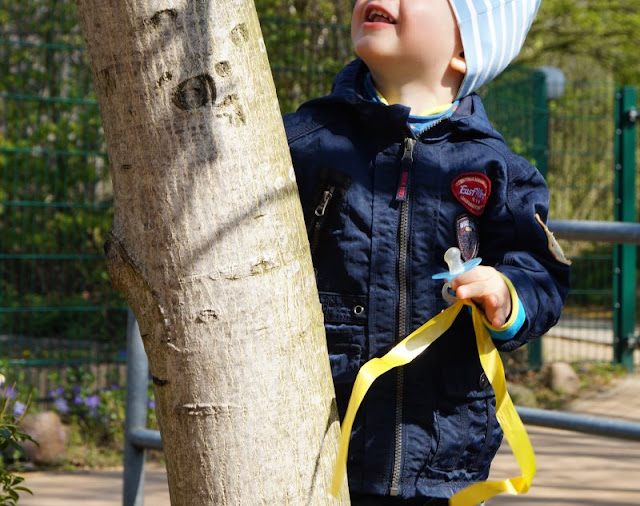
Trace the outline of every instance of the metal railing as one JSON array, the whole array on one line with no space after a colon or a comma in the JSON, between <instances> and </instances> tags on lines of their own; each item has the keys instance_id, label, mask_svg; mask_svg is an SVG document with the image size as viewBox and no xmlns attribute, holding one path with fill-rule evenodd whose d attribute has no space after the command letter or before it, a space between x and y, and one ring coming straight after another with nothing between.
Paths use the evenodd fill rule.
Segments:
<instances>
[{"instance_id":1,"label":"metal railing","mask_svg":"<svg viewBox=\"0 0 640 506\"><path fill-rule=\"evenodd\" d=\"M517 407L517 411L522 420L525 424L565 430L613 438L633 440L640 441L640 423L636 422L631 422L610 418L583 415L559 411L553 411L542 409L523 407Z\"/></svg>"},{"instance_id":2,"label":"metal railing","mask_svg":"<svg viewBox=\"0 0 640 506\"><path fill-rule=\"evenodd\" d=\"M578 220L549 220L548 226L558 238L570 240L597 241L622 244L631 244L640 245L640 224L636 223L598 221Z\"/></svg>"}]
</instances>

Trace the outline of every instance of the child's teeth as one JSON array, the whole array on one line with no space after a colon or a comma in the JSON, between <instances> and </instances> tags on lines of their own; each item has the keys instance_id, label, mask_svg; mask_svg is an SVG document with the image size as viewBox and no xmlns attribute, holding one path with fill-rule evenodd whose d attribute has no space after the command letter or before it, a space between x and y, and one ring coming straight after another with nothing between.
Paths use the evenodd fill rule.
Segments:
<instances>
[{"instance_id":1,"label":"child's teeth","mask_svg":"<svg viewBox=\"0 0 640 506\"><path fill-rule=\"evenodd\" d=\"M382 12L377 10L373 10L370 14L369 16L369 20L372 21L378 16L383 18L391 22L391 20L389 16Z\"/></svg>"}]
</instances>

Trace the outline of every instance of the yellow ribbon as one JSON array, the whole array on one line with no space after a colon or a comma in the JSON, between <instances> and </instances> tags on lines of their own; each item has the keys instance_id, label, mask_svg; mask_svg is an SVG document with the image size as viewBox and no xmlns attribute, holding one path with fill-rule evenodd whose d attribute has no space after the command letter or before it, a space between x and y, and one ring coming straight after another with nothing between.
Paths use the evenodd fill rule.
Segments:
<instances>
[{"instance_id":1,"label":"yellow ribbon","mask_svg":"<svg viewBox=\"0 0 640 506\"><path fill-rule=\"evenodd\" d=\"M486 481L473 484L455 494L449 501L450 506L473 506L500 493L521 494L529 489L536 471L535 455L527 434L507 391L503 366L499 355L487 330L482 312L469 300L459 300L409 335L381 358L375 358L364 364L357 375L344 419L331 488L332 495L338 498L345 475L349 442L353 423L356 413L369 388L378 377L394 368L408 364L424 351L451 326L464 305L469 305L472 309L472 317L478 351L482 367L494 390L496 397L496 416L522 472L521 476L499 481ZM512 305L515 291L507 279L512 295Z\"/></svg>"}]
</instances>

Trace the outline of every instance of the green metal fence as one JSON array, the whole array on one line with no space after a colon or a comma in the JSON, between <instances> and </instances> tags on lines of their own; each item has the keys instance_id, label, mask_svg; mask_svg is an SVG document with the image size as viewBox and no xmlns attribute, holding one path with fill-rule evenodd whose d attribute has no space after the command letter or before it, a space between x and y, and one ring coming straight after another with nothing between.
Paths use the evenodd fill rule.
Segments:
<instances>
[{"instance_id":1,"label":"green metal fence","mask_svg":"<svg viewBox=\"0 0 640 506\"><path fill-rule=\"evenodd\" d=\"M547 181L552 189L550 206L554 217L561 219L586 219L613 220L614 114L615 83L569 83L562 98L550 104L550 131ZM613 336L612 317L613 245L598 243L562 243L568 256L573 260L572 287L560 324L545 337L546 359L580 360L586 359L611 361Z\"/></svg>"},{"instance_id":2,"label":"green metal fence","mask_svg":"<svg viewBox=\"0 0 640 506\"><path fill-rule=\"evenodd\" d=\"M635 179L635 168L631 165L636 156L635 149L630 143L617 149L617 139L621 131L628 131L628 125L623 125L618 111L620 91L613 82L595 83L569 83L563 98L550 104L550 125L548 182L551 189L551 208L556 219L607 220L621 219L614 210L622 203L634 210L637 196L635 184L630 184L625 188L615 185L617 174L623 171L630 176L627 181ZM572 289L560 323L545 339L546 359L578 360L583 359L624 362L629 367L640 362L640 357L637 352L633 362L631 353L624 353L625 360L621 360L619 337L620 329L615 327L616 314L622 310L626 318L625 327L633 329L636 325L635 310L637 303L634 260L627 258L624 273L618 272L615 257L620 247L605 243L563 242L563 246L573 261ZM625 278L623 283L626 292L623 296L615 283L621 275ZM625 219L637 222L637 216L634 211L625 215ZM635 252L636 246L623 246L624 251ZM620 163L621 148L625 152L626 162Z\"/></svg>"},{"instance_id":3,"label":"green metal fence","mask_svg":"<svg viewBox=\"0 0 640 506\"><path fill-rule=\"evenodd\" d=\"M91 88L90 72L75 15L75 2L48 0L21 2L0 0L0 359L21 367L42 385L46 372L72 364L118 364L124 361L126 309L122 297L111 287L105 271L102 247L112 219L112 188L97 104ZM613 218L613 83L598 88L585 84L574 84L560 101L547 101L540 73L514 66L484 91L487 110L514 150L535 161L548 176L552 192L553 218ZM264 35L283 112L291 111L307 98L326 93L337 70L352 57L348 29L333 25L305 24L279 19L262 19ZM567 317L607 327L608 337L611 329L612 277L611 248L600 245L567 245L578 275L568 306ZM598 357L586 357L609 359L609 351Z\"/></svg>"},{"instance_id":4,"label":"green metal fence","mask_svg":"<svg viewBox=\"0 0 640 506\"><path fill-rule=\"evenodd\" d=\"M314 23L302 23L279 18L262 18L261 25L282 112L293 112L303 101L326 94L330 89L331 82L336 73L353 58L349 27Z\"/></svg>"},{"instance_id":5,"label":"green metal fence","mask_svg":"<svg viewBox=\"0 0 640 506\"><path fill-rule=\"evenodd\" d=\"M568 82L560 99L548 100L544 74L536 70L512 66L506 73L481 92L490 118L506 138L513 150L535 163L547 179L550 189L550 214L555 219L611 221L623 217L627 221L637 221L635 169L636 149L629 140L638 135L618 111L624 93L633 95L634 88L619 91L614 82L595 83L583 82ZM638 288L635 276L635 246L621 247L602 242L589 243L561 241L567 255L573 260L572 287L562 318L543 340L531 344L528 348L528 361L521 360L515 364L515 369L526 363L535 367L554 360L594 360L622 362L629 367L640 364L640 353L628 350L629 341L640 333L637 323ZM627 99L627 114L636 104L635 99ZM616 177L624 173L624 182L615 185ZM615 142L626 137L626 145Z\"/></svg>"},{"instance_id":6,"label":"green metal fence","mask_svg":"<svg viewBox=\"0 0 640 506\"><path fill-rule=\"evenodd\" d=\"M112 186L98 107L91 85L91 75L75 10L75 3L55 0L32 0L22 3L0 0L0 360L25 370L27 379L47 391L47 374L53 371L61 373L69 364L91 367L100 382L110 367L125 361L126 308L122 297L112 288L105 270L102 247L112 221ZM328 92L333 75L352 57L348 27L314 23L299 23L282 19L262 19L262 26L283 113L291 111L308 98Z\"/></svg>"},{"instance_id":7,"label":"green metal fence","mask_svg":"<svg viewBox=\"0 0 640 506\"><path fill-rule=\"evenodd\" d=\"M79 30L76 25L73 6L57 2L5 2L0 8L0 164L0 357L34 374L42 366L60 368L64 365L119 361L124 358L124 335L126 312L123 302L111 286L105 273L102 246L111 216L110 178L97 105L91 89L91 79Z\"/></svg>"}]
</instances>

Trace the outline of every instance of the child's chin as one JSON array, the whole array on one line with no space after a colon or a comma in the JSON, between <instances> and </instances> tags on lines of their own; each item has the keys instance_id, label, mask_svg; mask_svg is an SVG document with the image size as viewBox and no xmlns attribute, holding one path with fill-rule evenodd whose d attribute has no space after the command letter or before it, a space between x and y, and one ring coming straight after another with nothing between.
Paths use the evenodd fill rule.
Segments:
<instances>
[{"instance_id":1,"label":"child's chin","mask_svg":"<svg viewBox=\"0 0 640 506\"><path fill-rule=\"evenodd\" d=\"M382 63L391 58L387 51L385 51L386 47L377 41L360 39L354 43L355 54L364 61L369 66Z\"/></svg>"}]
</instances>

